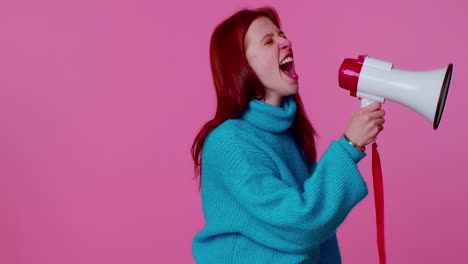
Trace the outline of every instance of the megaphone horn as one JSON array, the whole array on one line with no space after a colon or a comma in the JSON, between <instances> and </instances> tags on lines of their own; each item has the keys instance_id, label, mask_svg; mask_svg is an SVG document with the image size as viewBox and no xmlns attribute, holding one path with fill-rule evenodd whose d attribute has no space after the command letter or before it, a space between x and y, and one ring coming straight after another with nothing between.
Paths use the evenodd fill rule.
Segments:
<instances>
[{"instance_id":1,"label":"megaphone horn","mask_svg":"<svg viewBox=\"0 0 468 264\"><path fill-rule=\"evenodd\" d=\"M437 129L440 123L449 89L451 77L453 69L453 65L449 63L448 67L435 70L425 71L412 71L393 69L393 64L389 62L372 58L366 55L361 55L356 59L347 58L342 62L339 72L339 86L350 91L351 96L359 97L366 100L383 102L387 99L399 103L412 109L420 114L433 124L433 128Z\"/></svg>"}]
</instances>

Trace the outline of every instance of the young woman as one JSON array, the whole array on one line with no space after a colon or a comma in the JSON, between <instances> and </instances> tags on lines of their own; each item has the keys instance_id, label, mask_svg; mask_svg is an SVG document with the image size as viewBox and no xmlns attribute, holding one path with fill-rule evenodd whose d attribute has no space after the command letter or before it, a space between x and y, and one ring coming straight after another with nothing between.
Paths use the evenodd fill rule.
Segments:
<instances>
[{"instance_id":1,"label":"young woman","mask_svg":"<svg viewBox=\"0 0 468 264\"><path fill-rule=\"evenodd\" d=\"M197 263L210 264L247 263L251 264L272 263L342 263L336 235L337 229L355 205L361 201L368 193L367 187L357 167L357 163L366 155L364 146L372 142L383 129L384 113L379 102L354 111L345 133L332 142L318 163L316 162L315 131L308 120L299 93L298 76L295 70L292 43L280 29L280 22L277 14L273 8L260 8L253 10L241 10L217 26L212 35L210 46L210 58L212 73L217 95L217 109L214 119L205 124L195 139L192 150L196 173L199 177L206 225L194 238L192 251Z\"/></svg>"}]
</instances>

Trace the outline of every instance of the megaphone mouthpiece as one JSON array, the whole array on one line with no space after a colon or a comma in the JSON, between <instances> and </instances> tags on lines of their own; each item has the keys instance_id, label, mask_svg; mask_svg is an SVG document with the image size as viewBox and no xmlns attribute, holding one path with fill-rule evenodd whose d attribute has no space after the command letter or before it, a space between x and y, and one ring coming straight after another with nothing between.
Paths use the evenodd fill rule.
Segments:
<instances>
[{"instance_id":1,"label":"megaphone mouthpiece","mask_svg":"<svg viewBox=\"0 0 468 264\"><path fill-rule=\"evenodd\" d=\"M360 55L357 59L347 58L343 61L339 70L339 86L345 89L349 90L352 96L356 96L357 89L358 85L358 81L359 77L366 55Z\"/></svg>"}]
</instances>

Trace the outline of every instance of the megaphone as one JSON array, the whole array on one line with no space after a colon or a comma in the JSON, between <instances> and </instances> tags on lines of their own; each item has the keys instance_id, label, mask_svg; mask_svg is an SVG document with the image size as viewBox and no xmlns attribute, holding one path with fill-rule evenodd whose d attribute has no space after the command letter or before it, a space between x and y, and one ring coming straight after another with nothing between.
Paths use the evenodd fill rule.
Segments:
<instances>
[{"instance_id":1,"label":"megaphone","mask_svg":"<svg viewBox=\"0 0 468 264\"><path fill-rule=\"evenodd\" d=\"M356 59L347 58L342 62L339 72L339 86L350 91L351 95L362 99L361 107L364 107L373 101L377 101L382 103L387 99L399 103L412 109L420 114L433 124L433 128L437 129L440 123L449 89L453 66L451 63L445 68L427 71L412 71L393 69L393 63L373 58L366 55L361 55Z\"/></svg>"}]
</instances>

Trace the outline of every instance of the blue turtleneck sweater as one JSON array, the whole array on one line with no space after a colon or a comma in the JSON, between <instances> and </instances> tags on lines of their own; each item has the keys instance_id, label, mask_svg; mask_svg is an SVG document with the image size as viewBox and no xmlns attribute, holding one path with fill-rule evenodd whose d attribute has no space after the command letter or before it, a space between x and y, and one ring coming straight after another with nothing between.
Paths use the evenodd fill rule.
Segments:
<instances>
[{"instance_id":1,"label":"blue turtleneck sweater","mask_svg":"<svg viewBox=\"0 0 468 264\"><path fill-rule=\"evenodd\" d=\"M205 141L202 151L202 182L201 191L203 207L206 223L204 228L194 236L192 249L194 257L199 264L238 264L289 263L331 264L342 263L336 235L336 230L357 203L367 195L368 189L356 165L366 154L352 147L342 136L336 141L332 142L318 163L308 165L303 151L296 142L290 130L298 107L292 96L283 97L281 108L255 99L250 100L247 109L239 118L226 120L209 134Z\"/></svg>"}]
</instances>

